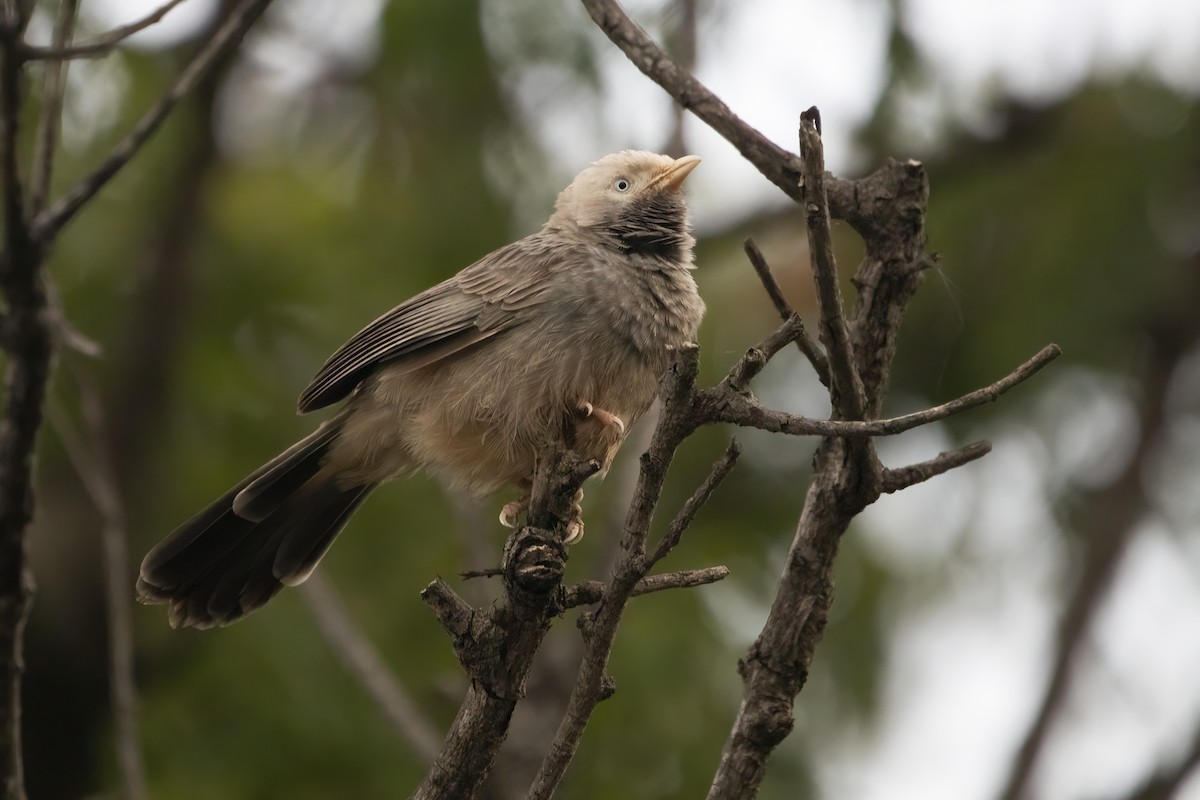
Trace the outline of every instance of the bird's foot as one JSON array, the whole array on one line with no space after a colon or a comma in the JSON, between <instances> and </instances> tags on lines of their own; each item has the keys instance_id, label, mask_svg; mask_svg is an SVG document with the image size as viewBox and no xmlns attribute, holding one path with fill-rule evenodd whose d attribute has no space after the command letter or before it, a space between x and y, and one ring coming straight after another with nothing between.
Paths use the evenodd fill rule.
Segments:
<instances>
[{"instance_id":1,"label":"bird's foot","mask_svg":"<svg viewBox=\"0 0 1200 800\"><path fill-rule=\"evenodd\" d=\"M573 496L569 510L569 516L565 530L563 541L565 545L572 545L582 539L584 534L584 524L582 518L582 506L583 492L580 488ZM524 494L519 498L504 505L501 509L499 515L499 520L502 525L511 529L517 527L520 516L528 511L529 501L529 494Z\"/></svg>"},{"instance_id":2,"label":"bird's foot","mask_svg":"<svg viewBox=\"0 0 1200 800\"><path fill-rule=\"evenodd\" d=\"M528 510L529 498L529 494L524 494L516 500L509 502L502 507L499 514L499 520L502 525L511 529L516 528L518 523L519 517Z\"/></svg>"},{"instance_id":3,"label":"bird's foot","mask_svg":"<svg viewBox=\"0 0 1200 800\"><path fill-rule=\"evenodd\" d=\"M605 427L615 427L618 438L623 436L625 431L625 423L620 417L604 409L596 407L591 403L586 401L581 403L577 408L577 412L582 419L593 418L600 422Z\"/></svg>"},{"instance_id":4,"label":"bird's foot","mask_svg":"<svg viewBox=\"0 0 1200 800\"><path fill-rule=\"evenodd\" d=\"M584 534L584 523L582 519L582 508L583 490L579 489L573 497L570 509L570 517L567 524L563 541L565 545L573 545L582 539Z\"/></svg>"}]
</instances>

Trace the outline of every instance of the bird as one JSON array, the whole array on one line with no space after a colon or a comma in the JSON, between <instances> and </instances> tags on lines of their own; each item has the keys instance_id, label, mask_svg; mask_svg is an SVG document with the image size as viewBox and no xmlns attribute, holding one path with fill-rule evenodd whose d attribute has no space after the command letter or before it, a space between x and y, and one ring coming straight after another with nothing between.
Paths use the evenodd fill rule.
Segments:
<instances>
[{"instance_id":1,"label":"bird","mask_svg":"<svg viewBox=\"0 0 1200 800\"><path fill-rule=\"evenodd\" d=\"M167 604L170 626L208 628L229 625L266 603L284 587L298 585L309 577L353 512L382 483L420 470L479 497L513 486L521 495L501 508L500 522L515 528L526 506L538 452L546 446L568 446L607 469L632 424L650 408L673 350L695 341L705 308L694 279L694 246L682 184L701 159L627 150L595 160L559 193L550 217L540 230L490 253L448 279L404 301L362 329L331 355L301 394L297 406L301 415L345 401L341 408L309 435L260 467L167 536L144 557L135 589L141 603ZM563 541L572 545L584 532L578 502Z\"/></svg>"}]
</instances>

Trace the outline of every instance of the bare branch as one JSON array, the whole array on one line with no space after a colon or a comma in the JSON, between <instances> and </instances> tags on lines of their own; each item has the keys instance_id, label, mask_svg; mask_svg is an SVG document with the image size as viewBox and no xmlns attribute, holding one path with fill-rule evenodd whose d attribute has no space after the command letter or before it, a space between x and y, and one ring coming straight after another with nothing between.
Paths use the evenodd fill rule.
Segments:
<instances>
[{"instance_id":1,"label":"bare branch","mask_svg":"<svg viewBox=\"0 0 1200 800\"><path fill-rule=\"evenodd\" d=\"M585 641L585 649L568 707L528 795L528 800L547 800L553 795L578 747L590 716L597 704L612 693L606 678L605 669L621 617L634 588L646 574L648 567L645 544L670 463L679 444L696 429L694 407L695 383L698 372L698 347L690 344L677 351L670 367L660 380L661 415L647 451L642 457L637 487L626 517L621 543L621 555L598 608L580 621Z\"/></svg>"},{"instance_id":2,"label":"bare branch","mask_svg":"<svg viewBox=\"0 0 1200 800\"><path fill-rule=\"evenodd\" d=\"M92 58L107 55L118 45L133 35L146 29L157 23L184 0L170 0L162 6L139 20L116 28L92 39L71 45L65 40L56 39L50 47L41 47L25 44L21 55L28 60L37 60L60 61L76 58ZM65 0L64 5L73 1Z\"/></svg>"},{"instance_id":3,"label":"bare branch","mask_svg":"<svg viewBox=\"0 0 1200 800\"><path fill-rule=\"evenodd\" d=\"M982 457L991 451L991 443L986 441L978 441L955 450L941 453L936 457L927 461L900 468L884 470L880 488L883 493L894 493L908 487L925 481Z\"/></svg>"},{"instance_id":4,"label":"bare branch","mask_svg":"<svg viewBox=\"0 0 1200 800\"><path fill-rule=\"evenodd\" d=\"M35 147L30 196L31 213L36 215L44 209L50 188L54 155L57 148L67 65L57 61L46 65L44 72ZM61 0L52 41L55 48L61 48L70 42L77 16L79 0Z\"/></svg>"},{"instance_id":5,"label":"bare branch","mask_svg":"<svg viewBox=\"0 0 1200 800\"><path fill-rule=\"evenodd\" d=\"M776 594L764 626L739 666L744 685L742 702L726 743L708 795L710 800L739 800L757 794L771 753L790 733L794 724L792 709L795 697L804 686L815 650L825 628L833 593L832 571L840 540L854 516L879 497L884 474L869 442L828 435L817 446L809 487ZM818 292L828 295L822 300L822 333L830 356L835 414L877 409L886 390L892 338L911 292L884 292L879 315L856 316L853 330L840 318L841 310L830 303L829 288L821 289L818 277ZM882 282L910 260L897 255L923 248L926 187L923 171L892 163L871 178L882 183L880 195L895 203L912 201L915 213L903 221L890 215L892 209L885 203L874 209L879 218L866 221L855 229L867 231L867 260L880 267L867 274ZM836 278L831 252L826 249L824 201L819 183L806 183L814 273ZM801 122L806 160L806 180L820 176L819 153L814 149L815 114ZM879 351L885 355L876 381L857 384L863 360ZM746 397L727 393L726 399L752 407ZM830 263L817 266L826 257Z\"/></svg>"},{"instance_id":6,"label":"bare branch","mask_svg":"<svg viewBox=\"0 0 1200 800\"><path fill-rule=\"evenodd\" d=\"M779 147L738 117L728 106L690 74L679 66L635 23L631 20L614 0L581 0L595 22L636 67L667 91L682 107L689 110L729 141L769 180L798 202L803 202L804 194L800 184L801 164L797 157Z\"/></svg>"},{"instance_id":7,"label":"bare branch","mask_svg":"<svg viewBox=\"0 0 1200 800\"><path fill-rule=\"evenodd\" d=\"M102 566L108 627L109 679L117 761L123 784L122 795L130 800L142 800L146 795L146 782L137 722L137 693L134 672L134 643L130 586L127 518L124 501L115 480L105 418L98 392L89 379L80 372L73 372L87 429L87 442L72 428L65 415L49 407L50 419L72 466L101 518Z\"/></svg>"},{"instance_id":8,"label":"bare branch","mask_svg":"<svg viewBox=\"0 0 1200 800\"><path fill-rule=\"evenodd\" d=\"M1194 733L1189 747L1182 757L1173 764L1164 765L1148 776L1126 796L1124 800L1173 800L1180 796L1179 791L1200 766L1200 727Z\"/></svg>"},{"instance_id":9,"label":"bare branch","mask_svg":"<svg viewBox=\"0 0 1200 800\"><path fill-rule=\"evenodd\" d=\"M762 253L752 238L747 238L744 243L744 249L764 288L781 317L785 321L795 313L787 302ZM828 359L804 329L795 340L799 349L807 358L817 374L818 378L823 385L829 387L830 381Z\"/></svg>"},{"instance_id":10,"label":"bare branch","mask_svg":"<svg viewBox=\"0 0 1200 800\"><path fill-rule=\"evenodd\" d=\"M631 597L679 588L692 588L721 581L731 573L726 566L715 566L701 569L677 571L648 576L642 579L635 585L630 593ZM563 588L562 609L568 609L584 605L593 605L604 600L607 584L600 581L589 581Z\"/></svg>"},{"instance_id":11,"label":"bare branch","mask_svg":"<svg viewBox=\"0 0 1200 800\"><path fill-rule=\"evenodd\" d=\"M989 385L949 402L917 412L886 419L862 421L846 420L819 420L769 409L752 397L733 391L725 391L720 387L700 392L699 403L708 409L702 424L724 422L792 435L842 436L853 437L894 435L925 425L997 400L1000 396L1031 377L1062 353L1061 348L1053 344L1047 346L1003 378Z\"/></svg>"},{"instance_id":12,"label":"bare branch","mask_svg":"<svg viewBox=\"0 0 1200 800\"><path fill-rule=\"evenodd\" d=\"M687 501L674 519L656 548L646 561L646 569L651 568L677 546L683 534L691 524L696 514L712 495L732 470L741 454L741 448L736 439L731 439L724 453L712 466L709 474L704 481Z\"/></svg>"},{"instance_id":13,"label":"bare branch","mask_svg":"<svg viewBox=\"0 0 1200 800\"><path fill-rule=\"evenodd\" d=\"M24 631L32 596L32 580L27 567L26 534L34 509L33 460L51 366L54 339L44 313L47 305L43 268L44 250L31 234L18 162L23 81L19 47L32 3L8 4L0 36L0 200L3 206L4 239L0 262L0 282L6 306L4 343L8 353L3 380L4 409L0 427L0 786L7 797L22 800L25 796L21 739L21 691L24 656Z\"/></svg>"},{"instance_id":14,"label":"bare branch","mask_svg":"<svg viewBox=\"0 0 1200 800\"><path fill-rule=\"evenodd\" d=\"M454 799L473 796L487 775L508 730L516 703L524 696L526 678L552 618L561 611L557 601L566 557L563 535L572 516L572 501L582 482L599 469L599 465L572 452L549 449L540 453L532 484L529 508L530 524L544 527L521 527L506 542L503 562L505 601L485 609L474 609L439 579L430 584L421 594L452 638L455 653L472 682L438 754L413 796L417 800Z\"/></svg>"},{"instance_id":15,"label":"bare branch","mask_svg":"<svg viewBox=\"0 0 1200 800\"><path fill-rule=\"evenodd\" d=\"M834 259L829 210L825 196L823 146L817 128L819 116L814 108L801 115L800 139L803 162L803 180L806 191L805 208L810 253L820 316L820 337L829 359L831 380L830 395L836 418L856 420L864 418L866 406L863 385L855 367L849 332L844 312L837 268Z\"/></svg>"},{"instance_id":16,"label":"bare branch","mask_svg":"<svg viewBox=\"0 0 1200 800\"><path fill-rule=\"evenodd\" d=\"M1169 387L1181 361L1200 342L1200 318L1193 312L1200 298L1200 258L1192 258L1185 273L1187 281L1175 295L1166 300L1158 324L1149 327L1149 344L1139 368L1137 445L1119 474L1109 483L1082 493L1073 504L1078 511L1071 527L1087 533L1077 580L1064 608L1058 629L1057 640L1044 692L1015 755L1005 784L998 796L1004 800L1024 800L1055 721L1066 707L1069 691L1093 623L1110 592L1133 542L1145 526L1139 524L1150 506L1144 476L1170 427Z\"/></svg>"},{"instance_id":17,"label":"bare branch","mask_svg":"<svg viewBox=\"0 0 1200 800\"><path fill-rule=\"evenodd\" d=\"M726 378L718 388L718 391L732 391L741 393L745 392L751 380L758 375L775 355L804 332L803 320L797 315L792 315L779 328L760 343L748 349L741 359L732 366Z\"/></svg>"},{"instance_id":18,"label":"bare branch","mask_svg":"<svg viewBox=\"0 0 1200 800\"><path fill-rule=\"evenodd\" d=\"M37 217L34 228L35 238L42 242L51 240L99 190L124 167L157 130L177 104L214 68L218 61L233 49L273 0L243 0L193 58L172 87L151 109L147 111L99 167L69 190L58 202Z\"/></svg>"},{"instance_id":19,"label":"bare branch","mask_svg":"<svg viewBox=\"0 0 1200 800\"><path fill-rule=\"evenodd\" d=\"M333 587L318 571L303 584L303 593L320 631L336 657L368 694L399 736L424 762L432 762L437 755L441 744L441 735L422 713L393 672L389 670L377 648L356 624Z\"/></svg>"}]
</instances>

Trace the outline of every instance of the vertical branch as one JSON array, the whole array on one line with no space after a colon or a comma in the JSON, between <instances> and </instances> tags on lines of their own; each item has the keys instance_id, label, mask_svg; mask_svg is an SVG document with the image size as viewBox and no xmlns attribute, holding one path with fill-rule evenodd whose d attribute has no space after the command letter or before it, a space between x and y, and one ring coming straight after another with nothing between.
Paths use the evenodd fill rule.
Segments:
<instances>
[{"instance_id":1,"label":"vertical branch","mask_svg":"<svg viewBox=\"0 0 1200 800\"><path fill-rule=\"evenodd\" d=\"M5 798L25 798L22 763L20 708L24 629L32 597L32 582L27 568L26 538L34 512L33 469L37 437L42 425L47 386L54 356L53 323L55 315L43 269L46 250L59 230L137 153L182 97L209 73L215 61L235 46L271 0L245 0L184 70L179 80L123 141L114 154L51 211L39 213L37 225L31 220L47 197L57 130L62 68L50 66L36 156L32 205L27 205L18 163L25 45L23 36L33 4L22 0L10 0L4 3L0 31L0 194L3 203L4 235L0 264L0 285L7 307L0 339L8 353L4 375L4 408L0 426L0 780ZM120 504L106 508L105 554L111 565L125 560ZM114 684L114 705L132 708L132 680L125 647L113 646L114 678L129 676L129 684ZM138 797L140 766L135 757L121 756L130 796ZM67 42L73 22L75 4L60 15L56 36ZM121 626L117 599L110 610L116 638L128 634ZM136 732L120 734L129 742Z\"/></svg>"},{"instance_id":2,"label":"vertical branch","mask_svg":"<svg viewBox=\"0 0 1200 800\"><path fill-rule=\"evenodd\" d=\"M31 213L35 215L43 211L50 190L54 156L58 141L68 62L55 59L47 62L44 71L34 155L30 196ZM61 0L51 47L60 49L70 44L77 16L79 0Z\"/></svg>"},{"instance_id":3,"label":"vertical branch","mask_svg":"<svg viewBox=\"0 0 1200 800\"><path fill-rule=\"evenodd\" d=\"M32 596L32 581L28 572L25 533L32 518L34 506L32 475L36 436L42 421L43 406L52 356L51 334L47 320L47 297L41 271L44 252L31 234L18 162L21 109L22 63L18 55L30 7L24 3L7 3L0 33L0 160L5 227L3 252L0 256L0 284L8 306L3 339L8 354L4 375L5 412L0 423L0 779L5 797L20 800L25 797L22 761L20 705L23 663L23 636Z\"/></svg>"},{"instance_id":4,"label":"vertical branch","mask_svg":"<svg viewBox=\"0 0 1200 800\"><path fill-rule=\"evenodd\" d=\"M865 403L863 386L855 367L836 265L834 261L829 209L825 188L823 148L819 131L820 118L816 109L812 108L801 115L800 141L804 172L805 207L813 274L819 311L819 335L828 355L831 381L830 394L836 418L856 420L863 419Z\"/></svg>"},{"instance_id":5,"label":"vertical branch","mask_svg":"<svg viewBox=\"0 0 1200 800\"><path fill-rule=\"evenodd\" d=\"M815 649L824 631L833 594L832 571L839 543L854 516L880 495L882 471L869 441L827 436L816 451L812 478L781 580L765 625L738 668L744 683L743 698L708 795L711 800L739 800L755 795L764 777L769 756L793 729L792 704L806 681ZM825 198L822 192L823 168L819 136L811 114L801 122L807 215L817 291L826 296L821 305L821 330L828 352L835 414L858 412L871 415L881 406L897 327L911 292L892 291L869 309L859 308L853 325L848 327L841 313ZM880 283L897 274L904 287L920 279L904 268L912 259L905 254L924 247L923 212L927 189L920 166L893 164L862 180L861 196L891 198L891 204L861 210L858 229L869 229L872 218L879 238L868 240L868 266L859 272ZM906 220L902 229L888 226L900 218L894 211L911 203L919 210L915 225ZM871 381L860 381L865 357L885 353Z\"/></svg>"},{"instance_id":6,"label":"vertical branch","mask_svg":"<svg viewBox=\"0 0 1200 800\"><path fill-rule=\"evenodd\" d=\"M129 800L141 800L146 797L145 776L137 723L137 696L134 672L134 641L132 625L132 605L129 589L127 527L125 507L116 481L108 439L109 434L98 392L88 379L77 373L76 377L87 434L86 446L61 414L50 413L50 419L72 464L101 519L102 567L108 629L109 683L117 763L123 786L123 796Z\"/></svg>"}]
</instances>

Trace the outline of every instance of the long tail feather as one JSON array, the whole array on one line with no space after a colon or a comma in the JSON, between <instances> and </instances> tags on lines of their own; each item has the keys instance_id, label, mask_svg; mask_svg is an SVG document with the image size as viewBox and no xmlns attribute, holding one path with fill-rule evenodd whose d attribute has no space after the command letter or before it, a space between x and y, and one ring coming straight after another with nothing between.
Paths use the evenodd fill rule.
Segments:
<instances>
[{"instance_id":1,"label":"long tail feather","mask_svg":"<svg viewBox=\"0 0 1200 800\"><path fill-rule=\"evenodd\" d=\"M321 462L337 430L329 423L259 469L171 534L145 557L137 583L138 600L148 603L168 603L171 626L209 627L230 624L267 602L286 585L297 585L310 575L352 513L375 486L339 487L331 475L320 471ZM239 498L250 491L252 495L245 505L254 511L251 519L239 514Z\"/></svg>"}]
</instances>

